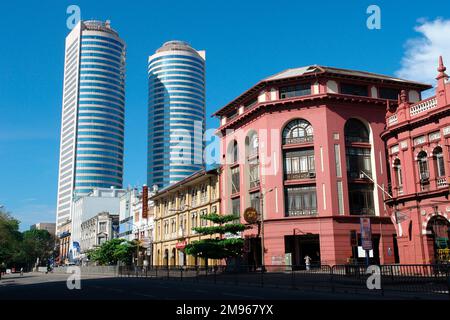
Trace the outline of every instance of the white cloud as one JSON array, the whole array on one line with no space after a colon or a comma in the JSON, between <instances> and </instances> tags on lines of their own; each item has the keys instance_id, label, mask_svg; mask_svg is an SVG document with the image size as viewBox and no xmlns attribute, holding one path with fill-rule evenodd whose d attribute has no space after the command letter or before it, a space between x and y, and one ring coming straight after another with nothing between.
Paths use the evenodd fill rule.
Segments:
<instances>
[{"instance_id":1,"label":"white cloud","mask_svg":"<svg viewBox=\"0 0 450 320\"><path fill-rule=\"evenodd\" d=\"M450 20L446 20L439 18L433 21L419 20L419 25L415 27L415 31L421 34L419 38L410 39L406 42L404 55L401 62L401 69L395 73L398 77L410 80L428 83L434 86L436 83L435 77L437 76L438 57L442 55L444 59L444 63L450 67Z\"/></svg>"}]
</instances>

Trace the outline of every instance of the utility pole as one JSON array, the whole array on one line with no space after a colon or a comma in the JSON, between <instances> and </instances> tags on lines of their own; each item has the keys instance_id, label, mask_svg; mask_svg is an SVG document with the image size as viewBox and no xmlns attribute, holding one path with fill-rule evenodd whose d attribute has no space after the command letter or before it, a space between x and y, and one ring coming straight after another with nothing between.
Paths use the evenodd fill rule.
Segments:
<instances>
[{"instance_id":1,"label":"utility pole","mask_svg":"<svg viewBox=\"0 0 450 320\"><path fill-rule=\"evenodd\" d=\"M264 236L264 208L263 206L264 202L264 198L266 194L273 191L273 187L264 193L261 193L260 200L260 211L261 237L261 260L262 258L261 265L261 271L263 272L267 271L265 269L265 261L264 257L265 255Z\"/></svg>"}]
</instances>

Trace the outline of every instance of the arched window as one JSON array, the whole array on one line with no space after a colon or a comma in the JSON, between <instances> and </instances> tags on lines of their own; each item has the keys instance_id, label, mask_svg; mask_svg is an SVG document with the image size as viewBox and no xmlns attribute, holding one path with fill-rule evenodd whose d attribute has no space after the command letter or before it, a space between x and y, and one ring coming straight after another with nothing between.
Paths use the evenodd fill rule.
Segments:
<instances>
[{"instance_id":1,"label":"arched window","mask_svg":"<svg viewBox=\"0 0 450 320\"><path fill-rule=\"evenodd\" d=\"M445 175L445 168L443 155L442 148L440 147L436 147L433 152L433 158L435 162L436 172L437 177L444 177Z\"/></svg>"},{"instance_id":2,"label":"arched window","mask_svg":"<svg viewBox=\"0 0 450 320\"><path fill-rule=\"evenodd\" d=\"M236 140L232 140L234 141L230 144L228 153L230 158L231 158L231 162L232 164L237 163L239 159L239 155L238 144Z\"/></svg>"},{"instance_id":3,"label":"arched window","mask_svg":"<svg viewBox=\"0 0 450 320\"><path fill-rule=\"evenodd\" d=\"M258 141L258 137L255 131L248 137L248 156L250 157L259 155L258 154L258 149L259 145Z\"/></svg>"},{"instance_id":4,"label":"arched window","mask_svg":"<svg viewBox=\"0 0 450 320\"><path fill-rule=\"evenodd\" d=\"M396 158L398 159L395 159L393 164L394 174L395 179L398 193L401 194L403 193L403 184L402 171L400 159Z\"/></svg>"},{"instance_id":5,"label":"arched window","mask_svg":"<svg viewBox=\"0 0 450 320\"><path fill-rule=\"evenodd\" d=\"M248 164L249 180L249 187L252 188L259 186L259 171L258 148L258 137L256 132L252 132L246 139L247 157Z\"/></svg>"},{"instance_id":6,"label":"arched window","mask_svg":"<svg viewBox=\"0 0 450 320\"><path fill-rule=\"evenodd\" d=\"M313 142L313 129L310 123L303 119L297 119L290 122L286 126L283 131L283 144L294 144L308 142Z\"/></svg>"},{"instance_id":7,"label":"arched window","mask_svg":"<svg viewBox=\"0 0 450 320\"><path fill-rule=\"evenodd\" d=\"M369 143L369 132L366 126L359 120L352 118L347 121L344 128L345 140L347 143L358 142Z\"/></svg>"},{"instance_id":8,"label":"arched window","mask_svg":"<svg viewBox=\"0 0 450 320\"><path fill-rule=\"evenodd\" d=\"M422 151L417 155L418 166L420 182L423 183L428 181L429 179L429 171L428 167L427 156L426 152Z\"/></svg>"}]
</instances>

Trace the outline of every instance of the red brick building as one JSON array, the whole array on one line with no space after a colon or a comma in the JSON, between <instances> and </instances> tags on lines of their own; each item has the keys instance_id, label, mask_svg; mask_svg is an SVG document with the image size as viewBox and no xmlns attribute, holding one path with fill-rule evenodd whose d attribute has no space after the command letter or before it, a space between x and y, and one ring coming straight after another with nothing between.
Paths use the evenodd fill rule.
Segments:
<instances>
[{"instance_id":1,"label":"red brick building","mask_svg":"<svg viewBox=\"0 0 450 320\"><path fill-rule=\"evenodd\" d=\"M346 263L352 258L364 261L360 248L351 246L351 232L360 233L360 217L369 217L372 223L373 247L371 263L395 263L398 258L395 228L384 201L387 197L389 169L386 165L385 143L380 137L385 129L387 104L395 109L400 91L404 90L408 100L418 102L421 98L421 92L431 87L423 84L371 73L313 65L284 71L259 82L215 113L220 120L222 170L221 179L221 213L239 213L243 222L243 211L250 206L263 212L264 220L265 265L283 264L290 259L292 264L300 265L305 263L304 258L308 256L314 261L332 265ZM254 224L251 229L244 232L246 240L246 263L259 265L261 260L261 242L258 227Z\"/></svg>"},{"instance_id":2,"label":"red brick building","mask_svg":"<svg viewBox=\"0 0 450 320\"><path fill-rule=\"evenodd\" d=\"M386 200L388 210L395 218L395 223L400 260L404 264L411 264L434 263L442 261L449 262L449 227L450 205L448 184L450 172L449 160L450 124L450 85L447 81L446 69L440 57L438 70L436 94L430 98L417 102L410 101L406 92L402 92L398 104L387 109L387 129L383 132L382 137L386 142L388 153L392 184L392 198Z\"/></svg>"}]
</instances>

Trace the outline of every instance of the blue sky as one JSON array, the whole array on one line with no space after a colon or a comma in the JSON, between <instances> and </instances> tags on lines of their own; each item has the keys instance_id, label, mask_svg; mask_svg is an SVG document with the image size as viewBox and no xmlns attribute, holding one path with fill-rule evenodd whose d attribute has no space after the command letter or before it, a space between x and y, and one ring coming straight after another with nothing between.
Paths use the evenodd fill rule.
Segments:
<instances>
[{"instance_id":1,"label":"blue sky","mask_svg":"<svg viewBox=\"0 0 450 320\"><path fill-rule=\"evenodd\" d=\"M39 221L54 221L56 198L64 50L64 40L69 31L66 26L66 8L74 3L81 8L82 19L110 19L113 26L127 43L125 170L124 186L146 183L146 167L147 57L165 41L175 39L188 41L195 49L205 49L207 60L207 128L217 127L218 121L209 115L260 79L288 68L312 64L319 64L364 70L386 74L407 76L412 79L431 82L435 74L437 54L443 54L450 62L450 16L443 8L448 8L448 1L429 1L425 6L420 2L399 0L395 1L364 0L307 2L303 1L244 1L145 1L59 1L2 3L0 17L0 36L2 43L0 60L0 204L22 221L22 230ZM367 6L377 4L381 10L381 30L369 30L366 26Z\"/></svg>"}]
</instances>

